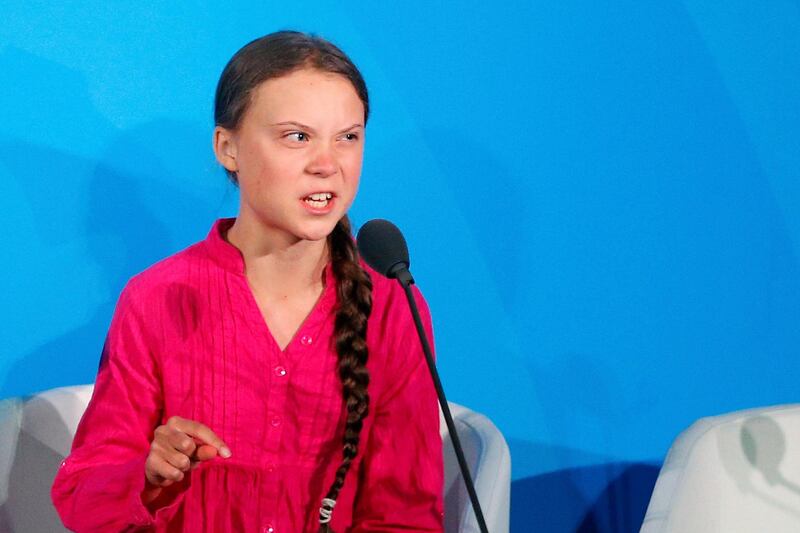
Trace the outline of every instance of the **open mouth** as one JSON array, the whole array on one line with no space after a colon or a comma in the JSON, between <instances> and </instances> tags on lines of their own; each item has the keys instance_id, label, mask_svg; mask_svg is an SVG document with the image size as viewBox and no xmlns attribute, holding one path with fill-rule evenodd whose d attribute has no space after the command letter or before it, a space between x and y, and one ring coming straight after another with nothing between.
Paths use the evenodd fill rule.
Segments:
<instances>
[{"instance_id":1,"label":"open mouth","mask_svg":"<svg viewBox=\"0 0 800 533\"><path fill-rule=\"evenodd\" d=\"M319 193L316 193L309 195L302 200L310 206L317 209L325 208L333 197L333 194L329 192L323 192Z\"/></svg>"}]
</instances>

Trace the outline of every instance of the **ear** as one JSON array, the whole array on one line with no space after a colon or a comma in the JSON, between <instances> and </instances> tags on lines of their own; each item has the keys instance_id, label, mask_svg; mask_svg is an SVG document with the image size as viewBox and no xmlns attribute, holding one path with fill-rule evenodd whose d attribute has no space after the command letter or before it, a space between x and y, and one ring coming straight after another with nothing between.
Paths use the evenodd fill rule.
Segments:
<instances>
[{"instance_id":1,"label":"ear","mask_svg":"<svg viewBox=\"0 0 800 533\"><path fill-rule=\"evenodd\" d=\"M217 125L214 130L212 143L215 155L218 162L227 170L231 172L238 172L238 167L237 158L238 148L235 135L232 131Z\"/></svg>"}]
</instances>

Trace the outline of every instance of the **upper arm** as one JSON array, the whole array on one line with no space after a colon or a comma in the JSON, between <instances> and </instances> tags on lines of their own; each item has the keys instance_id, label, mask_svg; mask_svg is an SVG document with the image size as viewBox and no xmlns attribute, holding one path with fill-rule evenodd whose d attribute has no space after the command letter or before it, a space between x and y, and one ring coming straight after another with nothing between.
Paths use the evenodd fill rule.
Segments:
<instances>
[{"instance_id":1,"label":"upper arm","mask_svg":"<svg viewBox=\"0 0 800 533\"><path fill-rule=\"evenodd\" d=\"M143 304L129 283L120 295L103 348L92 398L78 427L73 444L71 457L75 454L74 461L87 460L100 454L105 461L147 452L155 428L161 416L163 401L160 371L156 357L156 341L152 334L153 327L148 323Z\"/></svg>"},{"instance_id":2,"label":"upper arm","mask_svg":"<svg viewBox=\"0 0 800 533\"><path fill-rule=\"evenodd\" d=\"M53 502L66 526L77 531L120 530L130 525L147 525L153 520L141 502L140 494L144 487L144 466L154 430L161 416L162 396L159 371L154 351L155 343L142 306L128 284L120 295L105 342L92 397L78 426L70 454L62 464L55 478L51 493Z\"/></svg>"},{"instance_id":3,"label":"upper arm","mask_svg":"<svg viewBox=\"0 0 800 533\"><path fill-rule=\"evenodd\" d=\"M407 303L403 298L397 302L388 323L392 329L387 346L386 362L379 380L380 390L376 391L371 430L365 448L360 471L360 482L354 517L354 531L442 531L443 473L442 443L439 431L439 410L434 386ZM415 296L425 330L432 345L432 326L428 306L419 292L415 290Z\"/></svg>"}]
</instances>

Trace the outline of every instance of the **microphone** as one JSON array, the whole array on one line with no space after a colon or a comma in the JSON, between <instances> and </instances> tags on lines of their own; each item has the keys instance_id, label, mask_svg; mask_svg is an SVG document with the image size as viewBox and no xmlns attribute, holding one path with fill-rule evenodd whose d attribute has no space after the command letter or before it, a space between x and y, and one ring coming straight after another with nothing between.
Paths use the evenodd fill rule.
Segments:
<instances>
[{"instance_id":1,"label":"microphone","mask_svg":"<svg viewBox=\"0 0 800 533\"><path fill-rule=\"evenodd\" d=\"M357 249L369 266L386 277L398 280L405 292L433 381L464 482L481 532L488 533L485 521L452 416L435 365L432 353L411 288L414 281L409 270L410 262L407 244L400 230L391 222L381 219L376 219L368 222L361 227L357 235Z\"/></svg>"},{"instance_id":2,"label":"microphone","mask_svg":"<svg viewBox=\"0 0 800 533\"><path fill-rule=\"evenodd\" d=\"M399 279L402 284L406 285L414 282L408 269L410 265L409 253L405 239L399 229L391 221L380 219L375 219L368 222L361 227L357 236L357 246L360 254L371 267L386 277Z\"/></svg>"}]
</instances>

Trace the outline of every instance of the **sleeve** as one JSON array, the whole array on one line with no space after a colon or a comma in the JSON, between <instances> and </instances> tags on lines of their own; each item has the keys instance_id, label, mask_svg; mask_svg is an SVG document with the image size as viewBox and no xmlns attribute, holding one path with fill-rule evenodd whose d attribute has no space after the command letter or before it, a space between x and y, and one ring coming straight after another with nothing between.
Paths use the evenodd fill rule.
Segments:
<instances>
[{"instance_id":1,"label":"sleeve","mask_svg":"<svg viewBox=\"0 0 800 533\"><path fill-rule=\"evenodd\" d=\"M151 506L163 505L154 512L144 505L141 497L145 486L145 463L153 435L162 415L162 395L161 378L154 353L155 345L149 334L145 318L139 307L129 281L119 298L105 342L92 397L78 426L70 454L62 463L56 475L51 491L52 500L65 526L75 532L106 531L126 531L153 525L157 514L167 513L174 508L189 482L189 476L165 490Z\"/></svg>"},{"instance_id":2,"label":"sleeve","mask_svg":"<svg viewBox=\"0 0 800 533\"><path fill-rule=\"evenodd\" d=\"M372 429L366 445L360 472L360 482L355 508L353 533L410 531L443 532L443 461L442 442L439 430L439 406L434 386L408 305L403 294L402 301L396 301L394 313L387 322L393 331L394 341L390 342L387 363L381 380L382 388L373 404L375 412ZM415 286L414 293L426 334L433 348L433 339L430 313L427 304Z\"/></svg>"}]
</instances>

